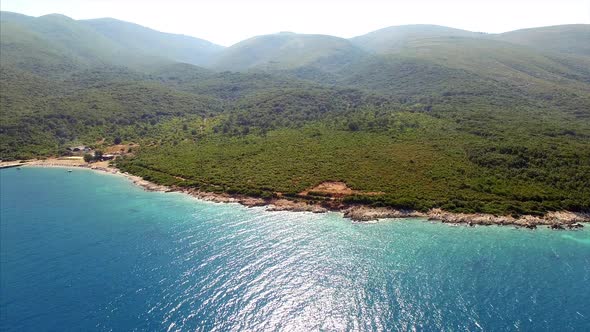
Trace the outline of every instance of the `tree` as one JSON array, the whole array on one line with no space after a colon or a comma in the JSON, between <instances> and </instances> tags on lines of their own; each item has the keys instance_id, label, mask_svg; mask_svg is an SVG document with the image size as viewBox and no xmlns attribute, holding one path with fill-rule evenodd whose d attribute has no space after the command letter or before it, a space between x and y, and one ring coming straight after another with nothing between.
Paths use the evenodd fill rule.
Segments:
<instances>
[{"instance_id":1,"label":"tree","mask_svg":"<svg viewBox=\"0 0 590 332\"><path fill-rule=\"evenodd\" d=\"M94 160L101 160L103 155L103 152L99 150L96 150L94 153Z\"/></svg>"},{"instance_id":2,"label":"tree","mask_svg":"<svg viewBox=\"0 0 590 332\"><path fill-rule=\"evenodd\" d=\"M59 154L62 156L71 156L73 155L72 151L65 149L61 149L63 150L60 150Z\"/></svg>"},{"instance_id":3,"label":"tree","mask_svg":"<svg viewBox=\"0 0 590 332\"><path fill-rule=\"evenodd\" d=\"M348 125L349 130L352 131L358 131L360 128L358 124L359 123L353 122L349 122Z\"/></svg>"},{"instance_id":4,"label":"tree","mask_svg":"<svg viewBox=\"0 0 590 332\"><path fill-rule=\"evenodd\" d=\"M118 135L116 138L115 136L114 143L116 145L121 144L122 140Z\"/></svg>"},{"instance_id":5,"label":"tree","mask_svg":"<svg viewBox=\"0 0 590 332\"><path fill-rule=\"evenodd\" d=\"M85 153L83 157L85 162L87 162L87 163L92 161L93 159L94 161L94 157L90 154L87 153L86 155Z\"/></svg>"}]
</instances>

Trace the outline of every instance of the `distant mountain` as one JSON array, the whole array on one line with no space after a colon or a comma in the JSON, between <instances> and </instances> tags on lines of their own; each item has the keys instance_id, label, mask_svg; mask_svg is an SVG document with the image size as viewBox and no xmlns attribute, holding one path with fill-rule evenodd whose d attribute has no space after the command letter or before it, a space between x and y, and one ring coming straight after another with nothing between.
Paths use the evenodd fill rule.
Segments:
<instances>
[{"instance_id":1,"label":"distant mountain","mask_svg":"<svg viewBox=\"0 0 590 332\"><path fill-rule=\"evenodd\" d=\"M573 55L590 56L590 24L578 24L576 25L564 25L517 30L500 34L489 34L469 31L434 25L410 25L394 26L378 30L350 39L353 44L367 51L381 54L398 52L407 47L412 47L412 43L421 42L427 39L448 38L463 38L490 39L512 43L533 48L538 51L567 53Z\"/></svg>"},{"instance_id":2,"label":"distant mountain","mask_svg":"<svg viewBox=\"0 0 590 332\"><path fill-rule=\"evenodd\" d=\"M364 35L358 36L350 39L353 44L365 50L377 53L389 53L398 51L407 46L410 42L421 39L447 37L479 37L483 34L441 26L433 25L403 25L401 26L393 26L368 33Z\"/></svg>"},{"instance_id":3,"label":"distant mountain","mask_svg":"<svg viewBox=\"0 0 590 332\"><path fill-rule=\"evenodd\" d=\"M273 70L290 69L305 66L320 66L327 70L344 65L357 59L362 56L364 52L345 39L324 35L310 35L285 32L276 34L257 36L238 43L226 49L214 63L213 68L237 71L251 69Z\"/></svg>"},{"instance_id":4,"label":"distant mountain","mask_svg":"<svg viewBox=\"0 0 590 332\"><path fill-rule=\"evenodd\" d=\"M34 19L34 17L33 17L18 13L5 11L0 11L0 20L5 21L15 22L22 23L28 22Z\"/></svg>"},{"instance_id":5,"label":"distant mountain","mask_svg":"<svg viewBox=\"0 0 590 332\"><path fill-rule=\"evenodd\" d=\"M39 72L56 70L60 71L65 66L69 68L112 65L143 69L162 63L185 62L193 64L204 64L210 61L211 57L224 48L201 39L186 36L163 33L134 24L112 19L102 19L83 21L77 21L59 14L46 15L37 18L9 12L1 12L0 19L2 26L2 48L3 62L13 63L26 62L30 68L35 63ZM56 63L47 63L47 56L54 59ZM23 61L23 57L34 61Z\"/></svg>"},{"instance_id":6,"label":"distant mountain","mask_svg":"<svg viewBox=\"0 0 590 332\"><path fill-rule=\"evenodd\" d=\"M83 24L92 28L104 36L120 45L123 45L130 51L153 56L161 57L178 62L182 62L201 66L209 64L215 55L216 56L225 48L205 40L188 36L160 32L135 24L109 18L102 19L98 19L79 21Z\"/></svg>"},{"instance_id":7,"label":"distant mountain","mask_svg":"<svg viewBox=\"0 0 590 332\"><path fill-rule=\"evenodd\" d=\"M541 51L545 51L565 53L575 55L590 56L590 24L579 24L575 25L565 25L535 28L526 29L509 32L497 35L496 38L500 40L518 44L534 48Z\"/></svg>"},{"instance_id":8,"label":"distant mountain","mask_svg":"<svg viewBox=\"0 0 590 332\"><path fill-rule=\"evenodd\" d=\"M413 59L429 61L448 68L466 71L478 77L485 77L489 80L524 89L542 89L548 92L557 87L575 87L585 91L590 69L580 71L573 63L569 63L562 58L556 58L549 54L540 53L533 49L522 46L487 38L435 38L417 41L400 52L402 56Z\"/></svg>"},{"instance_id":9,"label":"distant mountain","mask_svg":"<svg viewBox=\"0 0 590 332\"><path fill-rule=\"evenodd\" d=\"M489 38L449 37L434 37L422 39L416 39L395 51L390 53L366 55L358 58L337 70L329 72L323 72L312 66L305 66L285 72L295 77L323 84L343 86L401 96L414 96L426 94L441 95L501 95L507 98L544 98L562 89L583 92L589 88L590 78L590 59L565 55L546 54L527 47Z\"/></svg>"},{"instance_id":10,"label":"distant mountain","mask_svg":"<svg viewBox=\"0 0 590 332\"><path fill-rule=\"evenodd\" d=\"M0 61L4 64L16 65L20 68L41 74L54 73L61 73L86 66L104 65L106 63L124 63L123 57L133 57L132 53L127 53L124 48L109 40L104 36L72 19L62 15L53 14L35 18L17 14L2 12L0 16L0 24L2 25L0 42L2 57Z\"/></svg>"}]
</instances>

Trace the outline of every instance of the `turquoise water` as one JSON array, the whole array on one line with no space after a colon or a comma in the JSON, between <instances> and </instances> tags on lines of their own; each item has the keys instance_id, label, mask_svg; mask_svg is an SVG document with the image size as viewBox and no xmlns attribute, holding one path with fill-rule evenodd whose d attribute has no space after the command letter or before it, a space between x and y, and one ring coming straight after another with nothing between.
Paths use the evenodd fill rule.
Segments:
<instances>
[{"instance_id":1,"label":"turquoise water","mask_svg":"<svg viewBox=\"0 0 590 332\"><path fill-rule=\"evenodd\" d=\"M379 331L383 330L468 331L579 331L590 330L590 226L581 231L519 230L508 227L454 227L420 220L386 221L375 224L354 224L336 214L266 212L261 208L248 209L237 205L200 202L182 194L145 192L121 177L82 170L24 168L1 170L0 330L13 331L114 330L194 330Z\"/></svg>"}]
</instances>

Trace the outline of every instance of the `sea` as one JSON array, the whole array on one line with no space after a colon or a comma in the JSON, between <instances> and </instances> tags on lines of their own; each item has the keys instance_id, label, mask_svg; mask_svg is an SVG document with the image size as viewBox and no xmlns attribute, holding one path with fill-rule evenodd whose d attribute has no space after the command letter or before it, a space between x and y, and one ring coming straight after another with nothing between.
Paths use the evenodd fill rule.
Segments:
<instances>
[{"instance_id":1,"label":"sea","mask_svg":"<svg viewBox=\"0 0 590 332\"><path fill-rule=\"evenodd\" d=\"M532 230L493 226L455 226L419 219L392 219L371 223L354 223L337 213L322 214L266 211L263 207L249 208L234 204L207 203L180 193L147 192L124 177L82 169L22 167L0 170L0 330L5 331L590 331L590 225L579 231Z\"/></svg>"}]
</instances>

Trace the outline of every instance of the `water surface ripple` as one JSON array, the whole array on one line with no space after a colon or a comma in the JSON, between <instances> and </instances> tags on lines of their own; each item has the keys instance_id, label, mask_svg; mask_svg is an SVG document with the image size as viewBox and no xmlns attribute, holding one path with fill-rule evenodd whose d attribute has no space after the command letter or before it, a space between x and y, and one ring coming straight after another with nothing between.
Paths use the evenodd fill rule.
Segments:
<instances>
[{"instance_id":1,"label":"water surface ripple","mask_svg":"<svg viewBox=\"0 0 590 332\"><path fill-rule=\"evenodd\" d=\"M371 224L353 224L336 214L266 212L262 209L202 202L183 195L145 192L119 177L82 170L44 169L1 170L0 329L8 331L92 330L245 331L405 331L409 330L446 331L586 331L590 330L590 226L581 231L519 230L508 227L455 227L419 220L394 220Z\"/></svg>"}]
</instances>

